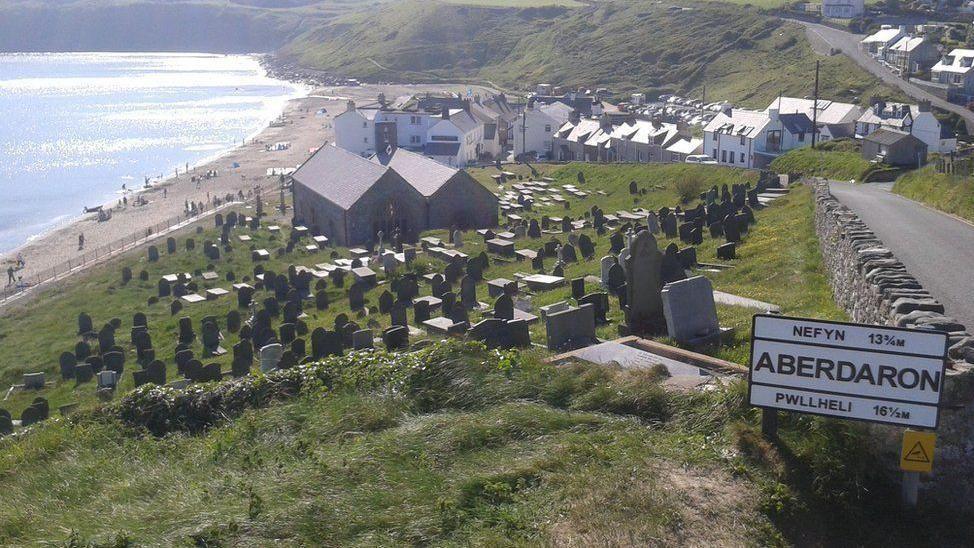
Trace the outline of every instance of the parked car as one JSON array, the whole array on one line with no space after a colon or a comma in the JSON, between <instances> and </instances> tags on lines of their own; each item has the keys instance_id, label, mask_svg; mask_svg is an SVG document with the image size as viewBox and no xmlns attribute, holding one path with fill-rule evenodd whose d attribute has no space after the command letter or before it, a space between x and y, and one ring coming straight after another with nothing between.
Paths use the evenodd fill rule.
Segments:
<instances>
[{"instance_id":1,"label":"parked car","mask_svg":"<svg viewBox=\"0 0 974 548\"><path fill-rule=\"evenodd\" d=\"M706 155L690 155L685 158L685 163L698 164L717 164L718 162L710 156Z\"/></svg>"}]
</instances>

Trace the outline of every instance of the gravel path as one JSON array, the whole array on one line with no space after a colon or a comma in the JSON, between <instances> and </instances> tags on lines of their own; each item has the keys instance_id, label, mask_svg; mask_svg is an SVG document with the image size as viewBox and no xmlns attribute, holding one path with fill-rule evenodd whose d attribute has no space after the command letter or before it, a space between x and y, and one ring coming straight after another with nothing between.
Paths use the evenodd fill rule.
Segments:
<instances>
[{"instance_id":1,"label":"gravel path","mask_svg":"<svg viewBox=\"0 0 974 548\"><path fill-rule=\"evenodd\" d=\"M968 327L974 327L974 238L974 226L873 185L832 182L830 189L835 198L857 213L860 217L931 294L945 305L947 315L955 318Z\"/></svg>"}]
</instances>

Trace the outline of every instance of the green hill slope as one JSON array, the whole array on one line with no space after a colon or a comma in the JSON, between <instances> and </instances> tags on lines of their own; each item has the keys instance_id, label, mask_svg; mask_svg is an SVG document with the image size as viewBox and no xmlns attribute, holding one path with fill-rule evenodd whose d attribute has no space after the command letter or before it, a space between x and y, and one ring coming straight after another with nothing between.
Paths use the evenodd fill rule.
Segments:
<instances>
[{"instance_id":1,"label":"green hill slope","mask_svg":"<svg viewBox=\"0 0 974 548\"><path fill-rule=\"evenodd\" d=\"M632 91L693 93L698 96L706 83L709 97L735 101L763 107L780 92L799 96L811 93L815 57L801 29L752 8L718 3L689 4L684 9L648 2L603 2L583 8L501 9L409 1L394 4L380 11L358 12L340 17L301 35L280 50L284 57L302 64L370 80L474 79L510 88L530 89L537 81L570 86L605 86L619 93ZM845 57L823 58L822 94L839 99L893 94L878 81L852 65Z\"/></svg>"}]
</instances>

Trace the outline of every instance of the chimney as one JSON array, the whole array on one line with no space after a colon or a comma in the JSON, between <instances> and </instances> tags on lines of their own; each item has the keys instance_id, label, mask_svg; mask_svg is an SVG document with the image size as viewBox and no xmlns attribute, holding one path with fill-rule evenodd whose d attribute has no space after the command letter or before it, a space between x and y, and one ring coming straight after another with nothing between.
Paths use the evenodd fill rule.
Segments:
<instances>
[{"instance_id":1,"label":"chimney","mask_svg":"<svg viewBox=\"0 0 974 548\"><path fill-rule=\"evenodd\" d=\"M461 102L463 110L467 112L469 114L471 110L471 103L470 99L463 99Z\"/></svg>"},{"instance_id":2,"label":"chimney","mask_svg":"<svg viewBox=\"0 0 974 548\"><path fill-rule=\"evenodd\" d=\"M347 103L347 111L355 111L356 109L356 105L354 101L352 100L348 100Z\"/></svg>"},{"instance_id":3,"label":"chimney","mask_svg":"<svg viewBox=\"0 0 974 548\"><path fill-rule=\"evenodd\" d=\"M576 125L580 123L580 117L581 119L580 113L576 110L572 110L569 115L569 121L574 125Z\"/></svg>"},{"instance_id":4,"label":"chimney","mask_svg":"<svg viewBox=\"0 0 974 548\"><path fill-rule=\"evenodd\" d=\"M600 129L606 132L611 132L613 127L612 120L607 114L603 114L599 121Z\"/></svg>"},{"instance_id":5,"label":"chimney","mask_svg":"<svg viewBox=\"0 0 974 548\"><path fill-rule=\"evenodd\" d=\"M871 98L871 102L874 113L878 115L882 113L885 108L885 101L878 97Z\"/></svg>"},{"instance_id":6,"label":"chimney","mask_svg":"<svg viewBox=\"0 0 974 548\"><path fill-rule=\"evenodd\" d=\"M379 93L377 99L378 104L379 102L380 108L384 108L386 105L386 98L384 93Z\"/></svg>"},{"instance_id":7,"label":"chimney","mask_svg":"<svg viewBox=\"0 0 974 548\"><path fill-rule=\"evenodd\" d=\"M779 110L776 108L770 108L766 111L769 117L772 121L774 121L778 120L779 116Z\"/></svg>"},{"instance_id":8,"label":"chimney","mask_svg":"<svg viewBox=\"0 0 974 548\"><path fill-rule=\"evenodd\" d=\"M919 100L918 103L918 112L931 112L931 102L928 100Z\"/></svg>"},{"instance_id":9,"label":"chimney","mask_svg":"<svg viewBox=\"0 0 974 548\"><path fill-rule=\"evenodd\" d=\"M445 120L449 120L450 116L449 110L450 109L445 106L443 106L441 110L441 119Z\"/></svg>"}]
</instances>

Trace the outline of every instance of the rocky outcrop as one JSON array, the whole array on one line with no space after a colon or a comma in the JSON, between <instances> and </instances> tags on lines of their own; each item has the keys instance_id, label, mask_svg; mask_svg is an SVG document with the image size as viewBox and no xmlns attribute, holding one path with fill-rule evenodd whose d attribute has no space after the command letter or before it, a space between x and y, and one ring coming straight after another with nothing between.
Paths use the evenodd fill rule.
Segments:
<instances>
[{"instance_id":1,"label":"rocky outcrop","mask_svg":"<svg viewBox=\"0 0 974 548\"><path fill-rule=\"evenodd\" d=\"M944 306L932 296L857 215L837 201L830 193L827 182L809 181L815 191L815 227L821 246L823 261L830 278L835 298L855 322L948 332L950 344L947 379L941 405L941 417L933 475L923 477L922 487L927 494L945 500L971 500L974 495L974 369L974 340L960 323L945 314ZM884 459L891 470L895 470L901 443L902 428L876 425L871 428L888 459Z\"/></svg>"}]
</instances>

